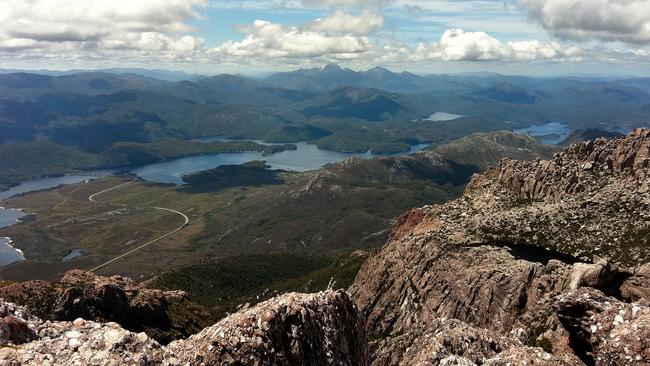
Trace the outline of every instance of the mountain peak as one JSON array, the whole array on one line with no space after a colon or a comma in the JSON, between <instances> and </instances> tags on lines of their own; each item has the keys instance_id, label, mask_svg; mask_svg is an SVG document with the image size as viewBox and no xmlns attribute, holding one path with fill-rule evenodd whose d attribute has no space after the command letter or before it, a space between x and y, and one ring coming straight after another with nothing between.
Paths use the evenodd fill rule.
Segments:
<instances>
[{"instance_id":1,"label":"mountain peak","mask_svg":"<svg viewBox=\"0 0 650 366\"><path fill-rule=\"evenodd\" d=\"M333 63L329 63L331 64L328 64L323 67L323 71L340 71L343 69L338 65Z\"/></svg>"},{"instance_id":2,"label":"mountain peak","mask_svg":"<svg viewBox=\"0 0 650 366\"><path fill-rule=\"evenodd\" d=\"M378 67L375 67L366 71L368 73L391 73L392 75L392 71L389 70L385 68L376 66Z\"/></svg>"}]
</instances>

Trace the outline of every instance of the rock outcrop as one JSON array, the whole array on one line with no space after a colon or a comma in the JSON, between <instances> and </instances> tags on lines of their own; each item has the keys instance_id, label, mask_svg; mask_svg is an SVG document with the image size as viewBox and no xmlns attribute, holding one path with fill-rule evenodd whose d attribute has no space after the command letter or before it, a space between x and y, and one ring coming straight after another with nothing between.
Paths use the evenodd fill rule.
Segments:
<instances>
[{"instance_id":1,"label":"rock outcrop","mask_svg":"<svg viewBox=\"0 0 650 366\"><path fill-rule=\"evenodd\" d=\"M647 306L650 306L650 263L648 263L630 270L631 274L627 279L625 279L620 289L621 297L627 301L635 301Z\"/></svg>"},{"instance_id":2,"label":"rock outcrop","mask_svg":"<svg viewBox=\"0 0 650 366\"><path fill-rule=\"evenodd\" d=\"M4 347L0 349L0 364L9 366L32 365L136 365L153 365L162 364L162 348L157 342L151 339L144 333L132 333L122 328L116 323L100 323L78 319L72 322L42 322L33 330L38 333L38 340L15 347Z\"/></svg>"},{"instance_id":3,"label":"rock outcrop","mask_svg":"<svg viewBox=\"0 0 650 366\"><path fill-rule=\"evenodd\" d=\"M0 303L0 345L10 344L15 345L26 343L38 338L38 337L34 330L35 326L40 323L40 319L35 317L30 314L29 310L24 307L19 306L9 303Z\"/></svg>"},{"instance_id":4,"label":"rock outcrop","mask_svg":"<svg viewBox=\"0 0 650 366\"><path fill-rule=\"evenodd\" d=\"M554 356L539 348L526 346L514 338L500 335L485 329L476 328L458 320L441 318L427 323L425 327L421 325L402 334L394 337L389 337L377 342L374 358L374 364L430 365L544 365L550 366L575 365L580 361L573 355Z\"/></svg>"},{"instance_id":5,"label":"rock outcrop","mask_svg":"<svg viewBox=\"0 0 650 366\"><path fill-rule=\"evenodd\" d=\"M236 364L285 365L369 365L369 354L364 329L364 323L349 295L342 291L328 291L309 295L291 293L266 301L249 310L241 311L228 317L188 339L174 342L167 347L167 358L176 362L180 365L213 365Z\"/></svg>"},{"instance_id":6,"label":"rock outcrop","mask_svg":"<svg viewBox=\"0 0 650 366\"><path fill-rule=\"evenodd\" d=\"M619 365L650 364L650 308L636 304L626 304L606 296L597 290L586 288L582 288L570 292L560 298L556 305L558 317L570 334L570 342L577 355L588 365Z\"/></svg>"},{"instance_id":7,"label":"rock outcrop","mask_svg":"<svg viewBox=\"0 0 650 366\"><path fill-rule=\"evenodd\" d=\"M474 177L461 198L444 204L414 210L402 216L384 248L365 263L351 289L352 294L367 320L366 326L372 345L374 364L507 364L507 359L532 364L621 365L650 363L646 354L647 344L641 342L615 357L609 337L631 340L643 338L648 330L645 320L639 320L627 327L609 328L588 338L589 351L583 351L579 338L586 322L581 314L609 313L606 307L596 308L594 304L624 304L620 301L637 302L626 306L645 313L650 287L647 263L650 259L650 174L650 130L636 130L630 136L615 140L600 139L576 144L547 161L522 162L506 159L498 166ZM441 318L463 322L457 328L468 327L492 336L495 346L474 356L440 345L439 335L449 333L449 325L440 325ZM593 310L570 311L571 295L586 288L592 291ZM484 349L480 342L471 349ZM625 333L625 339L614 330ZM501 361L487 361L495 357Z\"/></svg>"},{"instance_id":8,"label":"rock outcrop","mask_svg":"<svg viewBox=\"0 0 650 366\"><path fill-rule=\"evenodd\" d=\"M327 291L315 294L285 294L234 314L188 339L174 342L165 347L143 333L135 333L125 330L116 323L100 323L78 319L71 322L42 321L29 316L22 308L3 302L0 309L7 309L21 320L38 339L25 344L0 348L0 364L13 366L26 364L53 365L165 365L173 366L200 365L369 365L369 356L362 318L348 294L343 291Z\"/></svg>"},{"instance_id":9,"label":"rock outcrop","mask_svg":"<svg viewBox=\"0 0 650 366\"><path fill-rule=\"evenodd\" d=\"M44 319L62 321L71 321L79 318L101 322L115 322L127 329L138 332L145 331L165 343L182 336L192 334L202 328L200 320L195 320L196 326L190 327L191 323L185 323L182 328L175 323L172 312L174 306L181 307L188 305L188 295L181 291L163 291L144 288L131 279L119 276L105 277L78 270L73 270L66 273L59 282L31 281L8 285L0 289L0 298L26 306L36 315ZM188 318L194 312L187 312ZM196 314L197 318L205 314Z\"/></svg>"}]
</instances>

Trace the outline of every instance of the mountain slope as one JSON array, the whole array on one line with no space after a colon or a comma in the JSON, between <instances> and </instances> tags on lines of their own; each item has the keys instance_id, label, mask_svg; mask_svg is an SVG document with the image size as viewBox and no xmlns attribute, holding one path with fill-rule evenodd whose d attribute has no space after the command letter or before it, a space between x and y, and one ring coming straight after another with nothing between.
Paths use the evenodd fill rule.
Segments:
<instances>
[{"instance_id":1,"label":"mountain slope","mask_svg":"<svg viewBox=\"0 0 650 366\"><path fill-rule=\"evenodd\" d=\"M650 326L634 316L622 320L631 327L609 327L617 309L631 309L621 301L649 304L650 284L646 275L650 254L648 239L650 196L650 130L637 130L625 139L587 141L573 145L551 159L526 162L507 159L485 173L474 177L461 198L441 205L414 210L401 217L386 246L364 264L350 290L367 319L367 332L376 339L374 364L411 364L416 361L441 362L426 344L426 340L439 331L439 319L455 319L529 345L542 347L572 365L624 365L641 351L639 366L650 360L642 354L650 347L644 340L650 333ZM634 340L635 347L625 350L603 340L618 337ZM413 351L391 358L395 348Z\"/></svg>"},{"instance_id":2,"label":"mountain slope","mask_svg":"<svg viewBox=\"0 0 650 366\"><path fill-rule=\"evenodd\" d=\"M23 100L33 100L45 93L76 93L90 95L112 94L124 90L155 90L165 86L168 82L133 74L116 74L101 72L84 72L58 76L50 76L26 73L0 74L0 94L2 99Z\"/></svg>"},{"instance_id":3,"label":"mountain slope","mask_svg":"<svg viewBox=\"0 0 650 366\"><path fill-rule=\"evenodd\" d=\"M391 118L398 118L407 119L415 117L415 113L406 106L399 95L387 93L374 89L362 89L346 87L330 90L322 93L297 105L298 109L307 116L318 116L338 118L342 119L351 118L370 121L379 121Z\"/></svg>"},{"instance_id":4,"label":"mountain slope","mask_svg":"<svg viewBox=\"0 0 650 366\"><path fill-rule=\"evenodd\" d=\"M304 248L349 248L373 246L381 243L386 237L393 218L409 208L448 200L458 195L474 173L499 162L504 157L532 159L551 156L552 150L529 137L506 132L479 134L409 156L367 159L355 158L294 177L291 185L252 192L236 206L225 210L224 214L209 219L209 226L194 238L196 245L211 246L221 243L227 247L285 251Z\"/></svg>"}]
</instances>

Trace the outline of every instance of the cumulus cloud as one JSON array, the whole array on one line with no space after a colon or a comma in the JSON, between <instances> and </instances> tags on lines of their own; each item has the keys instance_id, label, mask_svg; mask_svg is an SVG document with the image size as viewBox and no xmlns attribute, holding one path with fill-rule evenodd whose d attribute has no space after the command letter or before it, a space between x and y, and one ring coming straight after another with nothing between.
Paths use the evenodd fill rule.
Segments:
<instances>
[{"instance_id":1,"label":"cumulus cloud","mask_svg":"<svg viewBox=\"0 0 650 366\"><path fill-rule=\"evenodd\" d=\"M271 58L326 57L334 59L350 59L358 57L362 53L367 52L373 48L373 44L367 37L345 34L329 34L329 32L319 32L311 30L309 26L305 28L289 26L259 20L254 22L253 26L247 29L248 33L242 42L227 41L210 51L215 55L225 57L243 57L248 58L252 57Z\"/></svg>"},{"instance_id":2,"label":"cumulus cloud","mask_svg":"<svg viewBox=\"0 0 650 366\"><path fill-rule=\"evenodd\" d=\"M439 42L428 44L420 43L411 59L419 61L433 60L444 61L488 61L493 60L520 61L548 60L552 59L573 58L580 57L583 51L576 47L565 48L555 42L544 43L535 40L527 41L512 41L505 43L498 40L483 32L466 32L461 29L448 29L442 36Z\"/></svg>"},{"instance_id":3,"label":"cumulus cloud","mask_svg":"<svg viewBox=\"0 0 650 366\"><path fill-rule=\"evenodd\" d=\"M530 18L538 22L545 28L562 37L579 40L596 39L607 41L621 41L631 43L650 43L650 0L520 0L521 4L526 7Z\"/></svg>"},{"instance_id":4,"label":"cumulus cloud","mask_svg":"<svg viewBox=\"0 0 650 366\"><path fill-rule=\"evenodd\" d=\"M368 10L364 11L361 15L357 16L346 13L339 9L329 16L321 19L318 19L306 25L306 29L311 31L328 33L329 34L344 34L367 35L384 26L384 19L382 15Z\"/></svg>"},{"instance_id":5,"label":"cumulus cloud","mask_svg":"<svg viewBox=\"0 0 650 366\"><path fill-rule=\"evenodd\" d=\"M338 7L345 6L362 6L367 7L388 5L394 2L393 0L303 0L303 5L310 7L316 6L317 7L329 6L330 7L334 6Z\"/></svg>"},{"instance_id":6,"label":"cumulus cloud","mask_svg":"<svg viewBox=\"0 0 650 366\"><path fill-rule=\"evenodd\" d=\"M427 0L364 1L348 0L267 0L273 3L291 3L294 8L309 3L313 6L335 7L327 16L300 24L290 25L260 20L238 28L243 36L214 45L206 45L203 39L194 35L193 22L201 18L202 7L215 4L206 0L0 0L0 60L11 66L22 60L54 60L67 66L71 62L121 62L161 64L168 60L193 62L203 65L303 65L339 62L351 65L422 66L439 62L480 61L526 62L533 61L597 59L614 60L647 60L650 56L646 50L616 52L599 49L571 47L558 42L522 41L502 41L484 32L467 32L457 28L447 29L440 39L414 44L400 41L401 32L394 33L394 29L383 31L385 20L381 10L375 6L391 3L391 12L410 4L420 4L427 9L446 3L456 11L468 6L465 1ZM582 3L577 0L511 0L525 3L534 19L542 19L557 30L571 28L561 24L580 24L560 17L571 12L555 3ZM647 11L638 7L635 16L626 27L609 27L620 34L634 34L637 41L643 33L642 21ZM650 0L581 0L604 4L619 4L620 9ZM465 24L457 24L452 27L491 29L483 23L475 20ZM573 17L581 19L593 10L585 5ZM244 0L236 2L240 6L259 6L260 1ZM419 22L440 23L438 18L420 17ZM342 10L346 6L358 6L358 12L352 13ZM499 27L501 33L515 32L521 29ZM423 30L417 37L427 37ZM469 0L483 3L487 0ZM232 2L219 3L224 6ZM604 22L598 18L595 23Z\"/></svg>"},{"instance_id":7,"label":"cumulus cloud","mask_svg":"<svg viewBox=\"0 0 650 366\"><path fill-rule=\"evenodd\" d=\"M33 50L48 52L79 50L155 50L184 53L193 51L201 47L203 40L183 33L194 31L187 21L197 18L196 8L207 5L207 0L166 0L148 1L126 0L5 0L0 5L0 51Z\"/></svg>"}]
</instances>

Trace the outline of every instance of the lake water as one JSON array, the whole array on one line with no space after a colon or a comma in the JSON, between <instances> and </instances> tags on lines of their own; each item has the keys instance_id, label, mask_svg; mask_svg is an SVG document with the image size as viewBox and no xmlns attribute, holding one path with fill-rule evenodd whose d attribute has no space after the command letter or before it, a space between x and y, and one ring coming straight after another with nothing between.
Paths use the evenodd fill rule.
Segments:
<instances>
[{"instance_id":1,"label":"lake water","mask_svg":"<svg viewBox=\"0 0 650 366\"><path fill-rule=\"evenodd\" d=\"M82 251L79 249L75 249L70 252L63 257L62 260L67 261L65 260L70 260L74 259L83 255Z\"/></svg>"},{"instance_id":2,"label":"lake water","mask_svg":"<svg viewBox=\"0 0 650 366\"><path fill-rule=\"evenodd\" d=\"M0 228L8 227L18 222L18 220L26 215L22 210L14 209L6 209L0 206Z\"/></svg>"},{"instance_id":3,"label":"lake water","mask_svg":"<svg viewBox=\"0 0 650 366\"><path fill-rule=\"evenodd\" d=\"M527 134L538 139L542 144L558 144L565 140L573 131L565 124L557 122L551 122L541 125L535 125L525 128L514 130L513 132L521 134Z\"/></svg>"},{"instance_id":4,"label":"lake water","mask_svg":"<svg viewBox=\"0 0 650 366\"><path fill-rule=\"evenodd\" d=\"M427 118L423 120L426 121L435 121L433 122L442 121L449 121L458 119L464 117L463 115L454 114L450 113L442 112L436 112Z\"/></svg>"},{"instance_id":5,"label":"lake water","mask_svg":"<svg viewBox=\"0 0 650 366\"><path fill-rule=\"evenodd\" d=\"M2 266L19 261L25 260L23 253L19 250L15 248L11 245L11 239L4 237L6 238L0 238L0 266Z\"/></svg>"},{"instance_id":6,"label":"lake water","mask_svg":"<svg viewBox=\"0 0 650 366\"><path fill-rule=\"evenodd\" d=\"M38 179L24 182L17 186L15 186L6 191L0 192L0 202L14 196L30 192L48 189L63 185L73 184L102 177L110 173L109 171L94 171L76 175L68 175L60 177ZM10 238L0 238L0 267L18 261L24 260L24 256L22 252L12 246ZM17 223L21 217L26 216L26 213L17 209L7 209L0 206L0 228L8 227Z\"/></svg>"},{"instance_id":7,"label":"lake water","mask_svg":"<svg viewBox=\"0 0 650 366\"><path fill-rule=\"evenodd\" d=\"M133 169L130 172L145 180L162 183L183 185L182 176L198 171L212 169L222 165L234 165L241 164L255 160L263 160L274 169L300 172L318 169L327 164L339 162L352 157L360 157L367 158L383 156L399 156L414 153L429 146L428 144L413 145L409 151L396 154L382 155L374 155L369 152L361 153L346 153L320 149L315 145L302 142L295 144L298 149L283 151L266 157L260 152L226 153L199 156L177 159L169 161L145 166ZM227 141L222 137L198 139L197 142Z\"/></svg>"},{"instance_id":8,"label":"lake water","mask_svg":"<svg viewBox=\"0 0 650 366\"><path fill-rule=\"evenodd\" d=\"M280 169L290 171L305 171L318 169L327 164L342 161L351 157L359 157L368 158L382 156L399 156L414 153L429 146L428 144L413 145L410 150L402 153L385 155L374 155L369 152L363 153L345 153L319 149L314 145L301 142L295 144L298 149L283 151L266 157L260 152L226 153L199 156L177 159L135 168L130 171L146 181L183 185L182 176L195 172L215 168L222 165L230 165L241 164L255 160L264 160L274 169ZM7 191L0 192L0 201L20 194L53 188L58 186L78 183L102 177L108 175L112 171L94 171L75 175L69 175L53 178L46 178L23 182ZM0 238L0 266L24 260L24 254L12 246L10 238ZM0 207L0 228L15 224L27 214L22 211L14 209L5 209ZM65 256L63 260L73 259L83 254L80 250L75 250ZM224 137L198 139L202 142L225 141Z\"/></svg>"}]
</instances>

